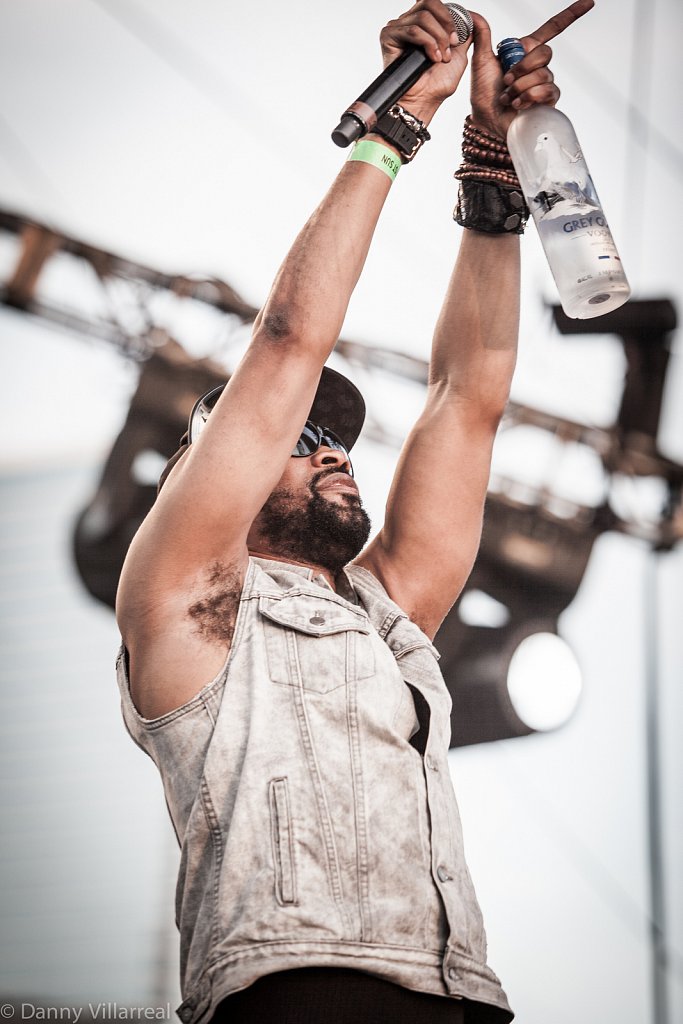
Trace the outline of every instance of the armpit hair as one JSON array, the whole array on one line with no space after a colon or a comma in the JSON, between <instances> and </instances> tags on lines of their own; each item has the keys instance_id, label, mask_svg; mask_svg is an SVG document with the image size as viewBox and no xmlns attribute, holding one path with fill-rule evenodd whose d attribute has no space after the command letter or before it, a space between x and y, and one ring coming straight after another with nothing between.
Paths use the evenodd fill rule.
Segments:
<instances>
[{"instance_id":1,"label":"armpit hair","mask_svg":"<svg viewBox=\"0 0 683 1024\"><path fill-rule=\"evenodd\" d=\"M200 635L211 642L230 645L233 636L242 583L238 572L216 561L209 569L207 575L205 596L191 605L188 610L188 615L194 622L195 628Z\"/></svg>"}]
</instances>

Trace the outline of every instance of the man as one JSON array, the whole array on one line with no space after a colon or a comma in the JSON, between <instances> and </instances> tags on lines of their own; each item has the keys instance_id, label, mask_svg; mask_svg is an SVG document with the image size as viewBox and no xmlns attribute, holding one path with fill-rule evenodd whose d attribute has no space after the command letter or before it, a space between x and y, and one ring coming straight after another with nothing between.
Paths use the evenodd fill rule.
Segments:
<instances>
[{"instance_id":1,"label":"man","mask_svg":"<svg viewBox=\"0 0 683 1024\"><path fill-rule=\"evenodd\" d=\"M508 1021L513 1018L499 981L487 965L482 918L464 860L459 819L448 770L449 700L431 640L467 578L476 554L494 436L507 399L515 358L519 288L519 208L504 144L506 128L518 108L557 101L546 42L593 6L581 0L523 40L527 55L502 82L486 21L474 13L472 120L467 129L459 219L467 227L434 336L427 403L400 456L382 528L366 548L369 529L348 455L362 425L363 403L353 384L323 366L338 335L396 167L416 149L441 102L454 92L466 66L468 45L457 46L448 11L438 0L422 0L380 34L385 64L409 44L422 46L434 64L400 100L401 140L384 121L355 151L289 252L254 327L251 345L227 386L199 401L191 418L188 442L169 465L158 500L133 541L121 579L117 611L123 642L118 669L126 722L133 736L158 764L182 853L177 895L185 1024L216 1019L263 1022Z\"/></svg>"}]
</instances>

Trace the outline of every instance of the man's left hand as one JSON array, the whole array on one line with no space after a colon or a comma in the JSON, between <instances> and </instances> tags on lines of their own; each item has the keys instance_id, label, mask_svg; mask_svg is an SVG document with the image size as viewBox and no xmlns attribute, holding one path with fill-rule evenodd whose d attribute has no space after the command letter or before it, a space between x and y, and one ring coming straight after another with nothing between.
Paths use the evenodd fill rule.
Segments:
<instances>
[{"instance_id":1,"label":"man's left hand","mask_svg":"<svg viewBox=\"0 0 683 1024\"><path fill-rule=\"evenodd\" d=\"M546 44L594 7L594 0L577 0L571 5L542 24L538 29L520 39L527 55L504 76L497 57L492 48L490 27L481 15L471 11L474 24L474 46L472 56L472 77L471 92L472 116L475 123L504 139L510 124L517 112L537 104L556 105L560 93L548 65L552 56L552 49Z\"/></svg>"}]
</instances>

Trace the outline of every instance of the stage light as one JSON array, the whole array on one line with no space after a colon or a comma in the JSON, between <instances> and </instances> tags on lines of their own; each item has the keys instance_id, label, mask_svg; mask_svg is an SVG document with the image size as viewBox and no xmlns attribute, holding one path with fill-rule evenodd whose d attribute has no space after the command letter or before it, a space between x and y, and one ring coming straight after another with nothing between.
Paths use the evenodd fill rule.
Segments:
<instances>
[{"instance_id":1,"label":"stage light","mask_svg":"<svg viewBox=\"0 0 683 1024\"><path fill-rule=\"evenodd\" d=\"M488 493L480 552L467 585L434 639L441 656L441 667L453 702L451 746L456 747L514 737L559 728L573 715L581 692L581 674L572 651L558 635L558 618L578 592L595 540L601 530L599 510L556 510L554 495L546 489L530 496L538 499L527 505L503 493Z\"/></svg>"},{"instance_id":2,"label":"stage light","mask_svg":"<svg viewBox=\"0 0 683 1024\"><path fill-rule=\"evenodd\" d=\"M516 713L525 724L535 731L547 731L558 728L567 722L574 713L580 697L582 685L581 671L576 658L568 644L557 634L544 632L532 634L521 641L511 657L507 675L507 687L511 702Z\"/></svg>"},{"instance_id":3,"label":"stage light","mask_svg":"<svg viewBox=\"0 0 683 1024\"><path fill-rule=\"evenodd\" d=\"M442 668L453 700L451 747L457 747L558 729L569 720L577 707L581 691L581 676L577 661L569 646L557 633L555 620L545 618L525 619L512 615L508 623L499 627L461 624L460 642L444 655L442 647ZM449 631L452 636L454 623L451 617Z\"/></svg>"},{"instance_id":4,"label":"stage light","mask_svg":"<svg viewBox=\"0 0 683 1024\"><path fill-rule=\"evenodd\" d=\"M194 359L177 343L168 337L142 366L139 381L124 425L107 459L96 491L77 519L74 530L73 549L76 565L83 583L92 596L113 609L122 565L131 540L155 500L157 480L168 458L176 451L196 396L225 381L228 374L221 366L207 359Z\"/></svg>"}]
</instances>

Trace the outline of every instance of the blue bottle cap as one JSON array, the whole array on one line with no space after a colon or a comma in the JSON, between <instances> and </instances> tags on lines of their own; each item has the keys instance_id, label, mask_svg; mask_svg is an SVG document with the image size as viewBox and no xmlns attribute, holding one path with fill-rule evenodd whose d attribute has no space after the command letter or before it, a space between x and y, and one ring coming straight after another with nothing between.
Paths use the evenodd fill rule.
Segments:
<instances>
[{"instance_id":1,"label":"blue bottle cap","mask_svg":"<svg viewBox=\"0 0 683 1024\"><path fill-rule=\"evenodd\" d=\"M498 57L504 73L505 73L525 56L525 51L519 39L511 37L503 40L497 46Z\"/></svg>"}]
</instances>

